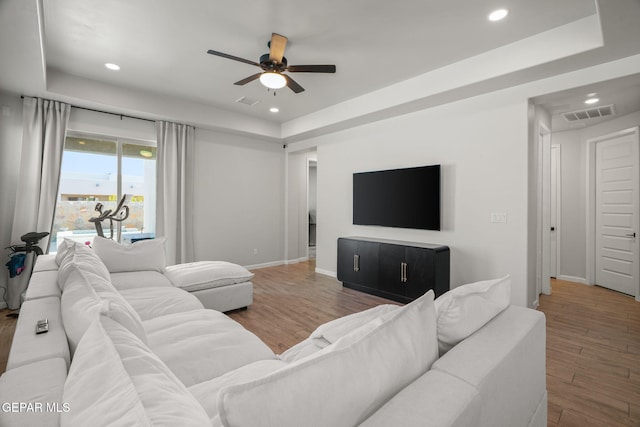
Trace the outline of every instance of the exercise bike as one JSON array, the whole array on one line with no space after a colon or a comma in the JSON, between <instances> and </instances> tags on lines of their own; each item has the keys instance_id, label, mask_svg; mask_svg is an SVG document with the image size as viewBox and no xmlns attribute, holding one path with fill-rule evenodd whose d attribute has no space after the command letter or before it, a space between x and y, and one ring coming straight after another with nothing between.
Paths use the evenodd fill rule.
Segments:
<instances>
[{"instance_id":1,"label":"exercise bike","mask_svg":"<svg viewBox=\"0 0 640 427\"><path fill-rule=\"evenodd\" d=\"M121 199L115 210L108 210L103 211L104 205L98 201L94 209L99 215L88 220L93 223L94 223L98 236L105 237L102 225L103 221L109 219L110 239L113 239L114 231L114 222L121 222L125 220L129 217L129 210L128 203L130 203L131 195L125 194Z\"/></svg>"},{"instance_id":2,"label":"exercise bike","mask_svg":"<svg viewBox=\"0 0 640 427\"><path fill-rule=\"evenodd\" d=\"M26 263L27 255L30 253L34 253L33 263L35 264L36 257L43 254L42 249L37 245L42 239L50 234L49 232L30 232L21 236L20 238L24 244L15 244L4 248L10 250L9 260L5 265L9 271L9 277L13 278L23 273L27 268ZM18 317L18 311L7 314L7 317ZM2 298L5 298L4 291Z\"/></svg>"}]
</instances>

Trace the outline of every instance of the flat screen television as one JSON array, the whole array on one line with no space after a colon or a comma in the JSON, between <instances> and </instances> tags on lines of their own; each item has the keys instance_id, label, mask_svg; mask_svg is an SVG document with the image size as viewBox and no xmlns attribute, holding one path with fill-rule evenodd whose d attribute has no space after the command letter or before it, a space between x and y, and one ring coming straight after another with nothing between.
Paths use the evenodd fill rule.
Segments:
<instances>
[{"instance_id":1,"label":"flat screen television","mask_svg":"<svg viewBox=\"0 0 640 427\"><path fill-rule=\"evenodd\" d=\"M433 230L440 230L440 165L426 166L388 170L353 173L353 224L360 225L373 225L403 228Z\"/></svg>"}]
</instances>

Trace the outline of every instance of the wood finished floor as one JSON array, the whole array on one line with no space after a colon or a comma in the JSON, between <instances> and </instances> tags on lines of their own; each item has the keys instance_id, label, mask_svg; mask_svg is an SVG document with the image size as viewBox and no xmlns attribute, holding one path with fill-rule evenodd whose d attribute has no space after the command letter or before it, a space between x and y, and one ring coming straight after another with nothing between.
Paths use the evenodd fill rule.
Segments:
<instances>
[{"instance_id":1,"label":"wood finished floor","mask_svg":"<svg viewBox=\"0 0 640 427\"><path fill-rule=\"evenodd\" d=\"M633 298L598 286L589 286L555 279L552 283L552 296L541 295L539 309L545 313L547 321L547 388L549 395L548 426L640 426L640 303Z\"/></svg>"},{"instance_id":2,"label":"wood finished floor","mask_svg":"<svg viewBox=\"0 0 640 427\"><path fill-rule=\"evenodd\" d=\"M629 297L603 288L552 280L553 295L540 297L540 309L547 316L547 387L549 395L548 414L548 426L640 426L640 303ZM316 263L310 262L254 270L254 303L248 310L232 312L228 314L257 335L276 352L280 353L305 338L319 325L332 319L390 301L342 287L337 280L314 272ZM0 310L0 372L4 372L9 348L15 326L15 319L5 317L9 310Z\"/></svg>"}]
</instances>

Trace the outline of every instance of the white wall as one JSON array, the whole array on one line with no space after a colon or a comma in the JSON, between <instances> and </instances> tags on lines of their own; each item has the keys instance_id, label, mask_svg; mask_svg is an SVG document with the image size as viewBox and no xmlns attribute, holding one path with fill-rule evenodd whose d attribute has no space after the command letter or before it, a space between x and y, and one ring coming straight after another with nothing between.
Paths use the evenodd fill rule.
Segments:
<instances>
[{"instance_id":1,"label":"white wall","mask_svg":"<svg viewBox=\"0 0 640 427\"><path fill-rule=\"evenodd\" d=\"M323 229L317 236L317 271L336 274L337 237L353 235L443 244L451 248L451 286L511 274L514 283L512 298L518 305L527 305L527 192L528 126L526 97L518 100L500 92L434 108L304 141L305 145L316 145L318 156L318 222ZM355 172L432 164L442 164L442 231L415 230L352 225L352 174ZM492 224L489 215L493 213L508 213L507 224Z\"/></svg>"},{"instance_id":2,"label":"white wall","mask_svg":"<svg viewBox=\"0 0 640 427\"><path fill-rule=\"evenodd\" d=\"M281 145L266 142L247 137L196 129L196 155L195 170L196 180L195 227L196 233L195 252L198 260L224 260L244 265L256 265L282 262L284 251L284 151Z\"/></svg>"},{"instance_id":3,"label":"white wall","mask_svg":"<svg viewBox=\"0 0 640 427\"><path fill-rule=\"evenodd\" d=\"M586 190L587 176L587 160L588 140L597 137L632 127L640 125L640 112L636 112L592 126L583 129L552 133L552 143L561 145L561 194L562 223L559 231L561 242L560 271L559 278L570 280L585 281L587 274L586 226L587 198Z\"/></svg>"}]
</instances>

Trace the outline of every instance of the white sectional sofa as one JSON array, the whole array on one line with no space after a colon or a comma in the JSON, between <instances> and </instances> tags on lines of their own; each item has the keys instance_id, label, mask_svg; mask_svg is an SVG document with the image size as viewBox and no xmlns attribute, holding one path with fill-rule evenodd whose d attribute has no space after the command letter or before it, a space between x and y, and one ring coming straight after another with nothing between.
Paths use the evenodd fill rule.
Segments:
<instances>
[{"instance_id":1,"label":"white sectional sofa","mask_svg":"<svg viewBox=\"0 0 640 427\"><path fill-rule=\"evenodd\" d=\"M50 258L40 258L20 314L6 372L0 377L0 426L168 425L259 426L462 426L512 427L546 426L545 323L542 312L508 305L509 278L463 286L433 301L432 291L407 306L384 305L321 325L311 336L281 355L275 355L261 340L221 312L204 308L198 299L180 288L144 286L139 293L116 289L116 281L93 250L75 246L57 268ZM42 317L49 320L49 333L35 335L35 322Z\"/></svg>"}]
</instances>

